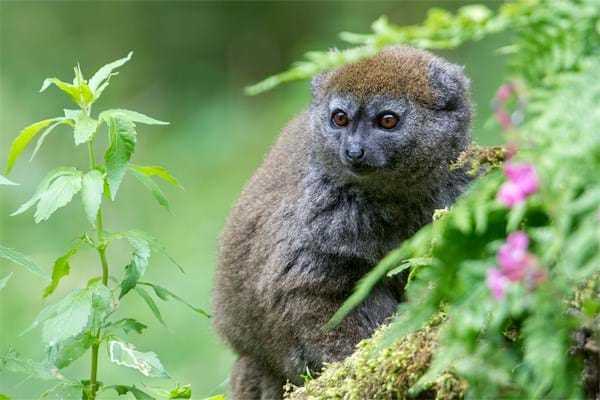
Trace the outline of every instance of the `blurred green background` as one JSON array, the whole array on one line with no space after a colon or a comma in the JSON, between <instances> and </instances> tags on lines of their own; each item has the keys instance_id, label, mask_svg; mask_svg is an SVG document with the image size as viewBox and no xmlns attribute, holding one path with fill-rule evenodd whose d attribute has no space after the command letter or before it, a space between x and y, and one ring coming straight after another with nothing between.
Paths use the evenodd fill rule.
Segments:
<instances>
[{"instance_id":1,"label":"blurred green background","mask_svg":"<svg viewBox=\"0 0 600 400\"><path fill-rule=\"evenodd\" d=\"M62 113L62 109L69 106L67 97L53 87L43 94L37 93L44 78L52 76L71 81L73 65L79 61L87 77L101 65L134 51L134 57L113 80L94 110L115 107L133 109L172 123L165 127L140 127L134 163L166 165L184 184L186 191L165 188L172 204L173 216L164 211L137 182L127 177L115 203L106 206L106 228L113 231L136 227L160 238L188 272L182 276L161 255L152 257L147 280L163 284L198 306L209 307L218 235L231 205L286 121L305 107L309 100L308 82L293 83L254 98L243 95L244 86L280 71L307 51L344 45L336 36L339 31L367 32L372 21L384 14L397 24L420 23L428 8L436 6L454 10L466 2L158 2L106 2L1 1L0 6L0 162L4 163L11 140L26 124ZM18 163L10 178L22 185L0 190L0 242L23 251L48 269L87 223L79 201L56 213L50 221L35 225L30 214L8 217L19 204L28 199L45 172L58 165L87 166L85 148L74 148L67 128L61 126L49 138L34 162L27 162L31 149ZM142 351L155 350L173 377L181 383L192 383L195 400L224 391L233 355L217 338L209 321L172 302L159 304L170 329L160 326L137 296L128 296L119 314L134 316L151 327L144 336L133 334L128 338ZM6 288L0 292L0 352L10 344L29 358L43 357L38 331L19 336L44 305L40 294L45 282L0 259L0 277L16 272ZM485 144L499 142L496 125L490 122L489 100L501 82L505 62L494 51L504 41L499 37L441 54L467 67L477 108L473 137ZM100 272L96 253L88 250L77 255L72 262L72 273L46 302L54 302L71 289ZM47 384L10 374L0 375L0 391L18 399L35 398ZM106 383L142 383L139 375L124 368L109 364L104 353L100 362L100 380ZM109 256L113 274L119 276L130 252L126 246L110 248ZM88 375L88 356L68 368L67 373L80 378Z\"/></svg>"}]
</instances>

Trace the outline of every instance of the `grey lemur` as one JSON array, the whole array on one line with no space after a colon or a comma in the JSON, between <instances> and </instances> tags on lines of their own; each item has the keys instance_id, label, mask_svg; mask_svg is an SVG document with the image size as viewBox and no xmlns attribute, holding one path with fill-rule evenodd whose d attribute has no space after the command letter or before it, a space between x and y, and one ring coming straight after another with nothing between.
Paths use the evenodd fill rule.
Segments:
<instances>
[{"instance_id":1,"label":"grey lemur","mask_svg":"<svg viewBox=\"0 0 600 400\"><path fill-rule=\"evenodd\" d=\"M285 128L264 162L248 183L231 213L221 238L214 301L216 329L239 356L231 375L232 395L235 400L280 399L285 381L302 384L302 373L319 371L323 363L342 359L351 354L358 341L367 337L394 312L402 298L402 285L390 281L382 282L359 307L346 317L336 329L327 331L322 328L352 291L358 280L388 252L431 220L434 210L448 206L464 189L469 179L462 170L450 171L449 166L470 143L471 108L468 81L461 68L429 53L406 47L390 47L372 57L317 76L312 83L312 104Z\"/></svg>"}]
</instances>

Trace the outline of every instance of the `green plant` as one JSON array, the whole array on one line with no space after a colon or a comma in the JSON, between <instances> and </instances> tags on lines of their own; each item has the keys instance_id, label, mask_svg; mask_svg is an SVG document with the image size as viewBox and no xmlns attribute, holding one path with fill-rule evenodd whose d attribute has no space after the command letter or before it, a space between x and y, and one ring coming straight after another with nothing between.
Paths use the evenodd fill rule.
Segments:
<instances>
[{"instance_id":1,"label":"green plant","mask_svg":"<svg viewBox=\"0 0 600 400\"><path fill-rule=\"evenodd\" d=\"M150 191L160 205L168 209L169 204L163 192L152 178L158 178L180 188L179 182L163 167L136 165L130 162L135 149L138 135L136 124L163 125L168 124L137 112L123 109L110 109L93 116L91 107L107 87L116 70L131 59L132 52L126 57L101 67L89 80L85 80L79 65L74 68L75 76L72 84L54 78L45 79L40 92L54 85L69 96L79 109L64 109L64 116L46 119L25 127L14 140L9 150L6 173L10 172L19 157L37 135L38 140L31 158L35 156L47 136L62 124L72 128L75 146L86 146L90 166L86 172L71 166L56 168L47 174L32 197L12 214L17 215L35 207L34 219L36 223L47 220L55 211L71 202L76 194L80 194L84 211L94 231L84 232L73 241L69 249L54 262L51 276L21 253L0 245L0 256L24 267L50 281L43 294L44 298L50 296L71 269L71 258L86 246L96 250L100 261L101 274L90 279L85 287L71 291L66 297L44 308L27 331L41 326L43 342L47 350L47 359L40 362L23 359L12 348L0 357L0 371L7 370L57 382L44 396L72 397L74 392L81 392L84 399L93 400L99 391L114 390L120 395L130 393L137 399L151 399L155 396L174 399L191 397L190 385L177 386L170 390L149 387L143 391L134 385L105 385L99 381L98 356L101 346L106 347L110 360L115 364L135 369L146 377L169 378L168 374L155 353L137 351L135 347L119 337L120 332L142 334L147 326L133 318L114 319L114 315L124 297L130 293L141 296L156 318L164 325L160 311L148 289L163 301L173 299L183 303L199 314L209 317L205 311L191 305L176 294L159 285L142 281L152 253L161 253L183 272L181 266L170 256L159 241L147 233L137 230L110 232L104 227L102 205L103 201L115 199L125 174L130 173ZM125 266L122 279L118 279L111 275L107 254L110 244L119 240L126 240L133 249L131 261ZM62 375L61 370L90 351L90 379L75 380ZM106 127L108 145L104 153L104 162L99 164L96 154L96 137L102 127ZM0 184L13 184L0 175ZM1 287L8 278L4 278Z\"/></svg>"},{"instance_id":2,"label":"green plant","mask_svg":"<svg viewBox=\"0 0 600 400\"><path fill-rule=\"evenodd\" d=\"M429 371L402 396L415 395L431 386L447 370L468 381L467 398L579 398L598 390L594 376L598 371L600 328L600 145L598 100L600 96L600 2L596 0L523 0L502 5L496 13L481 5L464 6L455 14L432 8L422 26L395 27L382 18L373 23L373 35L342 34L342 39L359 46L335 52L307 53L307 61L247 89L252 95L291 80L306 78L324 70L373 54L389 44L406 44L429 49L452 48L471 40L478 40L492 33L506 32L510 42L499 51L507 56L511 83L500 88L495 101L523 108L524 122L506 120L506 109L499 107L495 115L505 130L509 150L503 173L494 166L470 188L450 210L439 212L435 219L386 258L360 282L355 292L331 320L332 327L365 298L382 278L410 269L406 303L402 304L382 343L390 344L421 328L443 308L448 318L440 325L439 344ZM582 382L583 358L590 360L592 381ZM585 336L583 349L576 347L575 335Z\"/></svg>"}]
</instances>

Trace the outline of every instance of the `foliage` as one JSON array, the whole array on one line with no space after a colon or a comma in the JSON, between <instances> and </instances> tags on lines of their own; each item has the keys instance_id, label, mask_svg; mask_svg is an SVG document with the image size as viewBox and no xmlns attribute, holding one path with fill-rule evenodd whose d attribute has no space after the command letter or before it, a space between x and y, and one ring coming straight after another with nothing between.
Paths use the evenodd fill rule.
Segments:
<instances>
[{"instance_id":1,"label":"foliage","mask_svg":"<svg viewBox=\"0 0 600 400\"><path fill-rule=\"evenodd\" d=\"M505 101L507 96L516 96L518 105L524 105L524 122L518 126L504 123L510 161L504 166L504 174L496 167L476 181L450 210L438 213L437 219L391 253L361 281L355 292L331 320L330 326L337 324L349 311L362 301L382 278L410 267L407 298L386 333L382 346L406 337L421 328L443 307L448 319L440 326L439 347L428 372L412 385L409 393L416 394L428 388L446 371L451 371L468 382L467 398L582 398L582 359L573 354L574 336L584 331L587 337L587 356L600 344L600 285L596 284L583 295L576 295L576 290L600 279L600 135L597 131L600 121L598 102L600 95L600 2L596 0L523 0L502 5L496 13L480 5L464 6L454 15L439 9L431 9L423 25L404 27L391 26L384 17L373 23L373 33L368 35L342 34L342 39L359 46L340 51L307 53L309 60L249 88L248 92L254 94L291 80L306 78L327 69L371 55L388 45L401 43L429 49L451 48L502 31L511 32L511 43L499 50L507 56L516 93L499 90L497 101Z\"/></svg>"},{"instance_id":2,"label":"foliage","mask_svg":"<svg viewBox=\"0 0 600 400\"><path fill-rule=\"evenodd\" d=\"M143 333L147 326L133 318L115 320L114 316L124 297L130 293L140 294L158 320L165 324L154 300L140 285L151 287L158 298L165 301L174 299L186 305L199 314L209 316L205 311L192 305L162 286L141 281L149 265L151 254L162 253L183 273L181 266L170 256L159 241L147 233L136 230L109 232L103 226L102 201L115 200L125 174L130 172L147 187L162 206L168 208L168 200L153 178L158 178L177 187L181 187L177 180L163 166L141 166L130 163L138 138L137 124L162 125L166 123L134 111L122 109L111 109L100 112L95 118L92 112L92 106L104 92L116 70L131 59L133 54L104 66L86 81L79 65L75 67L75 78L71 84L56 78L45 79L40 92L54 85L68 96L80 108L64 110L64 116L45 119L25 127L11 144L6 167L7 174L12 170L17 160L37 136L37 143L31 158L38 152L47 136L62 124L72 128L75 146L86 145L89 161L88 171L71 166L59 167L49 172L40 184L33 196L12 214L18 215L35 207L34 219L36 223L47 220L59 209L70 203L78 194L86 216L93 230L84 232L74 240L68 250L55 261L50 275L26 256L0 244L0 256L21 266L50 281L43 293L44 298L53 294L63 278L71 272L71 257L89 247L98 253L101 267L101 276L92 276L85 287L73 290L62 299L44 308L27 331L40 327L47 357L39 362L23 359L12 348L0 357L0 371L20 372L32 377L53 381L56 385L42 397L72 398L77 391L83 399L94 400L99 391L114 390L120 395L129 393L137 399L170 398L191 398L190 385L177 386L171 390L162 389L142 390L133 385L103 385L98 379L98 354L101 346L106 346L110 361L118 365L134 369L146 377L170 378L167 371L155 353L136 350L134 346L120 337L121 333ZM124 267L123 277L119 279L110 274L107 252L109 245L118 240L126 240L133 249L130 263ZM86 381L68 378L60 371L90 351L91 357L90 377ZM108 146L104 154L104 163L98 163L96 156L96 138L102 127L106 127ZM0 185L16 185L5 177L0 176ZM6 285L10 275L0 280L0 288Z\"/></svg>"},{"instance_id":3,"label":"foliage","mask_svg":"<svg viewBox=\"0 0 600 400\"><path fill-rule=\"evenodd\" d=\"M285 398L295 400L322 398L333 399L409 399L408 390L427 370L433 354L437 349L438 328L443 319L443 314L434 318L423 328L404 337L382 351L375 352L385 336L386 326L382 327L370 338L360 342L354 354L343 361L329 364L317 379L308 380L301 389L288 385ZM466 388L465 382L450 373L444 373L428 389L426 398L444 399L448 400L461 398Z\"/></svg>"}]
</instances>

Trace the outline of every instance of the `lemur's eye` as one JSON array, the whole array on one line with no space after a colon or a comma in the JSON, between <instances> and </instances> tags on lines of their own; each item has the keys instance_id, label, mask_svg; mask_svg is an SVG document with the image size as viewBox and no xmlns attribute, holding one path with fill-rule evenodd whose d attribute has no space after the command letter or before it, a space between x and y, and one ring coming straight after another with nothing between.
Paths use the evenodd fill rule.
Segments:
<instances>
[{"instance_id":1,"label":"lemur's eye","mask_svg":"<svg viewBox=\"0 0 600 400\"><path fill-rule=\"evenodd\" d=\"M339 127L344 127L348 125L349 121L349 119L347 115L344 111L337 109L332 113L331 118L333 124Z\"/></svg>"},{"instance_id":2,"label":"lemur's eye","mask_svg":"<svg viewBox=\"0 0 600 400\"><path fill-rule=\"evenodd\" d=\"M399 117L395 114L390 112L385 112L379 116L377 120L377 124L382 128L387 129L392 129L396 127L399 121Z\"/></svg>"}]
</instances>

